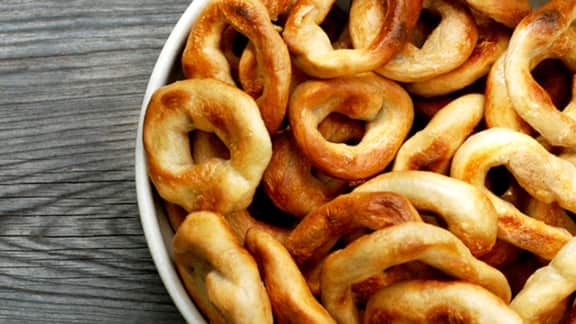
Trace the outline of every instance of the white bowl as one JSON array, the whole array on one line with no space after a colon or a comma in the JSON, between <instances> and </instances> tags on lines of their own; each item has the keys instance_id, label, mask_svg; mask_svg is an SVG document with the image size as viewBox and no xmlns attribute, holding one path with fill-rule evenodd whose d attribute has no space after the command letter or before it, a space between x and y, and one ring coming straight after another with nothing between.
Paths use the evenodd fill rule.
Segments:
<instances>
[{"instance_id":1,"label":"white bowl","mask_svg":"<svg viewBox=\"0 0 576 324\"><path fill-rule=\"evenodd\" d=\"M155 90L175 80L180 73L180 56L185 44L190 27L208 1L204 0L194 0L189 6L178 21L163 47L151 74L147 87L142 105L138 127L135 152L135 177L137 193L137 198L142 226L151 255L162 281L173 301L186 321L190 323L207 323L194 304L181 281L171 258L173 231L163 210L158 197L148 177L147 170L147 165L142 138L143 121L148 103Z\"/></svg>"},{"instance_id":2,"label":"white bowl","mask_svg":"<svg viewBox=\"0 0 576 324\"><path fill-rule=\"evenodd\" d=\"M209 0L194 0L182 15L169 36L158 58L148 83L141 109L138 127L135 152L135 178L140 216L144 232L152 257L163 283L172 299L184 318L189 323L207 323L189 296L177 272L171 257L173 232L168 220L161 206L159 198L154 190L147 173L147 165L142 138L142 129L144 117L149 100L155 90L177 79L180 74L180 56L185 44L188 32L192 24L196 20L202 9ZM547 0L530 0L534 7L538 7L544 4ZM348 0L337 0L340 2Z\"/></svg>"}]
</instances>

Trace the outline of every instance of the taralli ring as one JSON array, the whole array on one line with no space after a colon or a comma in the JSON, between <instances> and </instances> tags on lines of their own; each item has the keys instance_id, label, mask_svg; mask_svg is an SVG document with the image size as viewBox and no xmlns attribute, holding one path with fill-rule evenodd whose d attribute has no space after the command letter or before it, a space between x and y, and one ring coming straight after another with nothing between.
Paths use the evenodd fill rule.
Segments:
<instances>
[{"instance_id":1,"label":"taralli ring","mask_svg":"<svg viewBox=\"0 0 576 324\"><path fill-rule=\"evenodd\" d=\"M517 246L530 251L546 259L552 258L557 252L571 237L567 231L547 225L522 213L512 204L502 199L491 192L485 187L485 181L490 168L503 165L513 174L519 184L534 197L548 203L555 201L569 210L574 210L576 199L576 168L570 163L551 154L533 138L520 132L502 128L492 128L480 132L468 138L457 151L452 161L451 176L472 184L484 191L498 212L499 237Z\"/></svg>"},{"instance_id":2,"label":"taralli ring","mask_svg":"<svg viewBox=\"0 0 576 324\"><path fill-rule=\"evenodd\" d=\"M505 1L499 0L466 0L469 6L508 27L513 28L527 15L531 12L532 8L529 0L509 0Z\"/></svg>"},{"instance_id":3,"label":"taralli ring","mask_svg":"<svg viewBox=\"0 0 576 324\"><path fill-rule=\"evenodd\" d=\"M455 99L438 111L428 123L424 129L418 132L404 142L398 152L394 163L393 170L421 170L432 171L440 173L447 173L452 158L457 149L474 130L483 118L484 96L479 94L470 94Z\"/></svg>"},{"instance_id":4,"label":"taralli ring","mask_svg":"<svg viewBox=\"0 0 576 324\"><path fill-rule=\"evenodd\" d=\"M398 84L371 73L367 73L351 77L344 77L335 79L307 81L297 86L292 95L289 107L289 119L296 142L310 162L317 168L328 175L349 180L364 179L382 171L390 163L409 131L413 118L413 108L411 98ZM341 113L353 119L366 121L366 132L358 144L334 143L324 138L318 129L318 125L331 113Z\"/></svg>"},{"instance_id":5,"label":"taralli ring","mask_svg":"<svg viewBox=\"0 0 576 324\"><path fill-rule=\"evenodd\" d=\"M340 238L346 234L352 233L354 229L363 228L375 230L396 224L412 221L422 221L418 213L407 199L397 194L386 192L355 192L340 196L313 211L305 217L301 221L291 232L286 245L292 256L301 264L319 252L327 253Z\"/></svg>"},{"instance_id":6,"label":"taralli ring","mask_svg":"<svg viewBox=\"0 0 576 324\"><path fill-rule=\"evenodd\" d=\"M251 252L259 266L271 302L275 320L279 323L296 323L329 324L336 323L324 307L315 299L310 290L298 267L284 246L267 233L257 230L250 230L246 236L246 248Z\"/></svg>"},{"instance_id":7,"label":"taralli ring","mask_svg":"<svg viewBox=\"0 0 576 324\"><path fill-rule=\"evenodd\" d=\"M406 42L402 50L387 63L374 71L390 79L404 82L414 82L423 81L451 71L464 63L471 55L476 45L478 38L478 30L475 20L466 7L454 1L438 0L424 0L423 9L430 10L438 13L442 18L441 22L428 37L420 49L414 44ZM359 24L364 23L361 17L357 18ZM355 24L352 16L350 24ZM362 46L355 43L355 46Z\"/></svg>"},{"instance_id":8,"label":"taralli ring","mask_svg":"<svg viewBox=\"0 0 576 324\"><path fill-rule=\"evenodd\" d=\"M173 240L173 249L176 266L187 288L195 302L212 323L246 323L250 322L265 323L273 323L271 305L265 288L259 273L257 264L251 255L244 249L224 218L218 213L202 211L189 214L176 233Z\"/></svg>"},{"instance_id":9,"label":"taralli ring","mask_svg":"<svg viewBox=\"0 0 576 324\"><path fill-rule=\"evenodd\" d=\"M515 111L509 95L504 72L506 57L506 50L494 63L487 77L485 95L485 119L486 125L490 128L507 128L524 133L529 134L533 132L531 128Z\"/></svg>"},{"instance_id":10,"label":"taralli ring","mask_svg":"<svg viewBox=\"0 0 576 324\"><path fill-rule=\"evenodd\" d=\"M180 205L188 211L207 209L225 213L246 208L250 203L266 166L271 158L271 142L254 100L242 91L221 81L204 79L192 79L177 82L159 89L153 95L148 106L143 128L144 145L147 156L150 177L159 193L165 200ZM228 148L230 155L230 159L215 158L198 164L193 160L190 150L188 134L196 129L215 133Z\"/></svg>"},{"instance_id":11,"label":"taralli ring","mask_svg":"<svg viewBox=\"0 0 576 324\"><path fill-rule=\"evenodd\" d=\"M446 95L462 89L470 85L488 73L496 60L506 49L508 45L509 35L508 31L504 28L495 24L485 24L478 27L480 31L478 41L470 56L464 63L453 70L424 81L407 84L407 90L412 94L422 97L432 97Z\"/></svg>"},{"instance_id":12,"label":"taralli ring","mask_svg":"<svg viewBox=\"0 0 576 324\"><path fill-rule=\"evenodd\" d=\"M220 41L225 28L229 25L248 38L253 46L259 71L262 77L263 89L262 93L256 100L267 128L271 134L279 129L285 116L291 81L291 66L289 52L280 35L273 25L266 9L260 1L252 0L216 0L209 3L191 29L182 57L182 62L184 73L187 78L213 78L232 84L236 84L230 72L230 66L224 54L220 48Z\"/></svg>"},{"instance_id":13,"label":"taralli ring","mask_svg":"<svg viewBox=\"0 0 576 324\"><path fill-rule=\"evenodd\" d=\"M483 184L490 168L503 165L512 173L519 184L535 198L547 203L556 202L561 206L576 213L576 168L573 164L550 153L536 140L525 134L502 128L491 128L470 136L458 150L453 161L451 174L455 177L474 184Z\"/></svg>"},{"instance_id":14,"label":"taralli ring","mask_svg":"<svg viewBox=\"0 0 576 324\"><path fill-rule=\"evenodd\" d=\"M549 58L562 58L569 55L571 63L574 63L574 43L576 39L576 33L571 27L576 15L576 1L554 0L549 2L524 18L515 29L511 38L505 61L505 79L512 105L521 118L545 138L552 145L571 147L576 146L576 120L558 110L543 87L536 82L531 74L531 68L544 59Z\"/></svg>"},{"instance_id":15,"label":"taralli ring","mask_svg":"<svg viewBox=\"0 0 576 324\"><path fill-rule=\"evenodd\" d=\"M462 321L475 324L492 323L523 324L522 318L501 299L481 286L461 281L410 280L398 283L380 290L369 299L363 318L363 324L392 323L396 321L408 323L433 323Z\"/></svg>"},{"instance_id":16,"label":"taralli ring","mask_svg":"<svg viewBox=\"0 0 576 324\"><path fill-rule=\"evenodd\" d=\"M445 221L450 231L454 233L470 250L474 255L479 256L484 254L491 250L496 241L497 233L498 214L485 194L470 184L444 175L427 171L395 171L379 175L356 187L353 192L393 192L404 196L419 210L431 211L435 213Z\"/></svg>"},{"instance_id":17,"label":"taralli ring","mask_svg":"<svg viewBox=\"0 0 576 324\"><path fill-rule=\"evenodd\" d=\"M565 210L556 203L546 203L531 197L526 207L526 214L547 224L565 229L573 235L576 235L576 223Z\"/></svg>"},{"instance_id":18,"label":"taralli ring","mask_svg":"<svg viewBox=\"0 0 576 324\"><path fill-rule=\"evenodd\" d=\"M546 323L551 312L561 303L573 293L576 291L576 238L574 238L561 249L548 265L539 269L530 276L522 290L515 296L510 305L524 320L527 323Z\"/></svg>"},{"instance_id":19,"label":"taralli ring","mask_svg":"<svg viewBox=\"0 0 576 324\"><path fill-rule=\"evenodd\" d=\"M293 56L295 64L308 74L320 78L331 78L371 71L387 62L399 51L406 40L410 31L416 23L421 7L422 0L385 0L387 11L382 15L381 26L376 30L369 30L374 36L371 41L360 48L352 49L334 49L329 38L320 26L329 12L335 0L298 0L291 10L283 32L283 37Z\"/></svg>"},{"instance_id":20,"label":"taralli ring","mask_svg":"<svg viewBox=\"0 0 576 324\"><path fill-rule=\"evenodd\" d=\"M271 160L263 175L262 183L268 196L276 207L299 218L303 217L313 210L328 202L347 189L347 182L326 176L322 177L318 174L314 174L312 165L302 153L295 141L291 131L287 130L272 136L272 142L273 152ZM343 124L321 127L332 119L326 119L319 127L320 132L329 138L347 138L351 135L356 136L357 128L348 128Z\"/></svg>"},{"instance_id":21,"label":"taralli ring","mask_svg":"<svg viewBox=\"0 0 576 324\"><path fill-rule=\"evenodd\" d=\"M497 270L473 257L461 241L450 232L446 230L436 226L418 222L409 222L385 228L364 236L354 241L343 249L334 252L327 257L323 265L321 279L321 291L323 304L336 320L342 323L360 323L360 317L352 299L350 286L354 283L359 282L392 266L416 260L423 262L441 270L452 276L481 286L487 289L507 303L511 297L511 293L509 285L503 274Z\"/></svg>"}]
</instances>

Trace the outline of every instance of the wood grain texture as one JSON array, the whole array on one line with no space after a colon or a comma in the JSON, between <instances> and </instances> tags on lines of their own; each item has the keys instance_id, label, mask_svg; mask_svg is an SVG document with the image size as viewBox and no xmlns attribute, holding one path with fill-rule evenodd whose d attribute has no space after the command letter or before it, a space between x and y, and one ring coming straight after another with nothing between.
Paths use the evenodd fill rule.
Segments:
<instances>
[{"instance_id":1,"label":"wood grain texture","mask_svg":"<svg viewBox=\"0 0 576 324\"><path fill-rule=\"evenodd\" d=\"M167 36L189 2L185 0L1 0L0 5L0 323L185 323L165 291L151 260L139 221L133 177L134 146L140 105L149 74Z\"/></svg>"}]
</instances>

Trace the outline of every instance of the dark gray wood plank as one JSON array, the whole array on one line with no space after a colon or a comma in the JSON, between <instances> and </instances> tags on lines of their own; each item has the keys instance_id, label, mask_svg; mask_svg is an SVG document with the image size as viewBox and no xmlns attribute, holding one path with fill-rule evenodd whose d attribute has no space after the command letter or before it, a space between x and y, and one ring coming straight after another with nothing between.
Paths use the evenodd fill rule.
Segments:
<instances>
[{"instance_id":1,"label":"dark gray wood plank","mask_svg":"<svg viewBox=\"0 0 576 324\"><path fill-rule=\"evenodd\" d=\"M138 217L133 176L134 143L140 105L148 77L165 39L189 2L184 0L60 0L48 1L26 0L2 0L0 7L0 323L184 323L163 287L149 254Z\"/></svg>"}]
</instances>

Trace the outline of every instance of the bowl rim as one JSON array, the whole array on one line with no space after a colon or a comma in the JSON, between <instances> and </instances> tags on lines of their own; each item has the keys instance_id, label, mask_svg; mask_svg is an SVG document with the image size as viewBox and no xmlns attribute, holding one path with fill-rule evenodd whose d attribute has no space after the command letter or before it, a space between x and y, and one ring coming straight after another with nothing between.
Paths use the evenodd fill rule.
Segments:
<instances>
[{"instance_id":1,"label":"bowl rim","mask_svg":"<svg viewBox=\"0 0 576 324\"><path fill-rule=\"evenodd\" d=\"M139 116L135 149L135 164L134 169L137 201L141 223L147 245L156 268L165 287L172 300L187 323L207 323L189 296L179 276L172 259L172 241L173 232L165 230L169 225L163 212L158 206L155 192L148 176L148 166L142 139L144 118L149 101L153 93L162 86L168 84L173 69L180 56L192 24L197 18L209 0L193 0L178 20L163 46L154 66L147 84Z\"/></svg>"}]
</instances>

